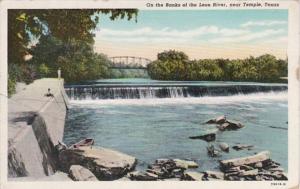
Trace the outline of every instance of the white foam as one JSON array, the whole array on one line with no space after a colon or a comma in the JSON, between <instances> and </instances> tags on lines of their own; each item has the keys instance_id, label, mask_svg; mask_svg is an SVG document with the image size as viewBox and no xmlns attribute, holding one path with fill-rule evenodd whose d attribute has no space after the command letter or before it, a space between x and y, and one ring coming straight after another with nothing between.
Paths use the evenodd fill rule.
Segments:
<instances>
[{"instance_id":1,"label":"white foam","mask_svg":"<svg viewBox=\"0 0 300 189\"><path fill-rule=\"evenodd\" d=\"M286 91L284 92L277 92L259 93L255 93L247 95L243 95L223 96L214 97L210 96L202 97L198 97L176 98L156 98L134 99L106 99L98 100L100 99L94 100L70 100L71 105L95 105L99 108L99 105L136 105L143 106L147 105L148 106L170 104L223 104L227 104L243 102L251 102L266 103L276 101L287 101L288 95Z\"/></svg>"}]
</instances>

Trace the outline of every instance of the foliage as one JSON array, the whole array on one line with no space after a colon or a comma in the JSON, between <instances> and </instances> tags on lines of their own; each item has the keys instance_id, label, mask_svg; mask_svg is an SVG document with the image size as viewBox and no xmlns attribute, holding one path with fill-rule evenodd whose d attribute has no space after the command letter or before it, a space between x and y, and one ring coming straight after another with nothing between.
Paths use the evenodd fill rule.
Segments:
<instances>
[{"instance_id":1,"label":"foliage","mask_svg":"<svg viewBox=\"0 0 300 189\"><path fill-rule=\"evenodd\" d=\"M118 69L111 69L110 75L109 78L147 78L149 77L147 73L147 70L141 69L125 69L127 68L120 69L116 68Z\"/></svg>"},{"instance_id":2,"label":"foliage","mask_svg":"<svg viewBox=\"0 0 300 189\"><path fill-rule=\"evenodd\" d=\"M163 61L171 60L174 61L186 61L188 60L188 56L183 52L178 51L174 50L168 50L170 51L165 51L160 53L159 52L157 56L158 60Z\"/></svg>"},{"instance_id":3,"label":"foliage","mask_svg":"<svg viewBox=\"0 0 300 189\"><path fill-rule=\"evenodd\" d=\"M86 10L78 9L14 9L8 11L8 40L9 58L9 62L20 63L24 62L23 57L27 54L32 39L37 39L43 35L48 35L50 34L60 40L67 43L71 40L81 40L89 43L93 43L94 31L100 19L100 14L110 14L110 19L113 20L120 18L122 19L126 18L129 20L137 15L137 9L84 9Z\"/></svg>"},{"instance_id":4,"label":"foliage","mask_svg":"<svg viewBox=\"0 0 300 189\"><path fill-rule=\"evenodd\" d=\"M172 50L157 54L158 58L147 66L149 75L152 79L165 80L201 80L212 81L216 80L229 81L246 81L269 82L280 82L280 77L287 76L287 60L278 60L275 56L267 54L257 57L251 57L244 59L236 59L232 60L226 59L206 59L189 61L187 56L182 52Z\"/></svg>"},{"instance_id":5,"label":"foliage","mask_svg":"<svg viewBox=\"0 0 300 189\"><path fill-rule=\"evenodd\" d=\"M84 41L73 40L66 44L59 40L53 37L49 36L42 37L37 45L31 48L31 53L33 57L29 62L30 64L35 65L38 69L38 77L57 77L57 71L60 67L62 73L62 77L68 82L73 82L85 80L98 79L104 78L108 77L109 73L110 62L106 56L102 54L94 53L92 45Z\"/></svg>"},{"instance_id":6,"label":"foliage","mask_svg":"<svg viewBox=\"0 0 300 189\"><path fill-rule=\"evenodd\" d=\"M9 76L9 81L7 82L13 83L17 81L22 81L31 82L37 76L48 75L47 71L53 73L53 66L48 64L58 57L46 56L51 59L46 59L40 63L46 66L37 65L35 64L31 65L23 58L31 53L31 46L40 39L45 36L52 36L61 43L65 44L70 47L74 41L81 41L92 45L94 41L94 32L100 20L100 15L107 14L111 20L122 19L126 18L129 20L136 17L137 13L137 9L10 9L8 12L8 66L14 68L10 70L15 70L15 65L17 65L19 72L15 73L11 72L9 74L18 75L16 76ZM91 66L87 66L86 71L92 71ZM61 45L56 43L58 41L53 41L53 43L63 48ZM52 49L45 48L44 51L52 51ZM48 53L57 55L57 52L50 52ZM60 57L61 62L62 61L67 59ZM68 59L70 61L71 54ZM57 48L55 50L60 51Z\"/></svg>"}]
</instances>

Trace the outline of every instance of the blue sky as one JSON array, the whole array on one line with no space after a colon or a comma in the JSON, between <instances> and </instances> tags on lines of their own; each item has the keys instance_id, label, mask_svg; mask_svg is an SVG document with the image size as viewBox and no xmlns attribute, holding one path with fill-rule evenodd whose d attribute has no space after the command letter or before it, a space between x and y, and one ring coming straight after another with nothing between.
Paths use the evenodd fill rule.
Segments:
<instances>
[{"instance_id":1,"label":"blue sky","mask_svg":"<svg viewBox=\"0 0 300 189\"><path fill-rule=\"evenodd\" d=\"M152 59L155 59L157 53L165 50L172 49L181 50L187 53L192 59L205 58L240 58L247 57L251 55L256 56L266 53L270 53L283 59L286 55L288 28L288 10L188 10L178 10L174 11L158 10L140 10L137 18L137 22L124 20L111 21L107 16L101 15L99 26L96 32L95 43L95 50L112 56L122 55L137 56L141 56Z\"/></svg>"}]
</instances>

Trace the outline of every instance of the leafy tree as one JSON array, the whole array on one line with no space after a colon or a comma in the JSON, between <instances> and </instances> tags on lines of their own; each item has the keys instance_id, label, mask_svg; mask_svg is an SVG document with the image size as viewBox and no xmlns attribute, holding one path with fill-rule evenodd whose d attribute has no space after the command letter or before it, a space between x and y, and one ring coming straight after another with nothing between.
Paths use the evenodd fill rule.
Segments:
<instances>
[{"instance_id":1,"label":"leafy tree","mask_svg":"<svg viewBox=\"0 0 300 189\"><path fill-rule=\"evenodd\" d=\"M45 69L45 67L37 68L27 62L24 57L31 53L31 47L34 41L41 39L45 36L50 36L64 44L68 47L70 47L74 41L82 41L92 45L94 41L94 31L100 20L100 15L107 14L111 20L128 18L126 19L130 20L137 17L137 9L10 9L8 12L8 58L9 76L8 80L11 80L9 86L13 88L16 81L24 81L29 82L33 80L37 71L41 69ZM51 72L52 66L46 63L54 61L46 59L40 63L45 63ZM45 48L44 50L48 51L52 49ZM60 57L61 61L65 60L64 58ZM49 54L53 54L53 52L49 52ZM9 89L9 91L13 91L13 89ZM62 47L64 51L66 49Z\"/></svg>"},{"instance_id":2,"label":"leafy tree","mask_svg":"<svg viewBox=\"0 0 300 189\"><path fill-rule=\"evenodd\" d=\"M31 49L31 53L34 57L28 63L38 66L38 72L40 77L57 77L57 71L60 67L64 79L68 82L73 82L85 80L99 79L103 78L107 78L109 75L110 60L105 55L101 54L94 53L92 45L84 41L73 40L66 44L55 38L50 36L46 36L41 38L41 39L37 45Z\"/></svg>"},{"instance_id":3,"label":"leafy tree","mask_svg":"<svg viewBox=\"0 0 300 189\"><path fill-rule=\"evenodd\" d=\"M174 60L181 61L188 61L188 56L183 52L178 51L174 50L168 50L170 51L166 51L159 53L158 52L157 58L158 60L165 61L169 60L176 61Z\"/></svg>"},{"instance_id":4,"label":"leafy tree","mask_svg":"<svg viewBox=\"0 0 300 189\"><path fill-rule=\"evenodd\" d=\"M135 17L136 19L137 9L64 9L13 9L8 11L8 36L9 62L14 63L20 63L24 62L23 58L28 52L30 43L32 39L37 39L43 35L51 34L51 35L64 42L69 42L73 39L80 40L90 43L94 41L94 34L93 32L100 20L100 14L110 14L110 18L111 20L128 18L126 19L130 20Z\"/></svg>"},{"instance_id":5,"label":"leafy tree","mask_svg":"<svg viewBox=\"0 0 300 189\"><path fill-rule=\"evenodd\" d=\"M275 56L267 54L257 57L251 57L244 59L237 59L233 60L225 59L206 59L189 61L186 55L182 52L172 50L170 51L165 51L158 54L158 59L149 64L147 68L150 77L154 79L163 80L201 80L212 81L216 80L231 81L249 81L272 82L279 82L281 76L287 76L287 60L277 60Z\"/></svg>"}]
</instances>

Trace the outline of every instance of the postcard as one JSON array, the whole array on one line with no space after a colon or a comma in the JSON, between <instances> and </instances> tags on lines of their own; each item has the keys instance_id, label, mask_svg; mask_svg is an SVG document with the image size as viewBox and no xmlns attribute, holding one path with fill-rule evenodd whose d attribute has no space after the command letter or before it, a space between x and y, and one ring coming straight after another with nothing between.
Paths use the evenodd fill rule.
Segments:
<instances>
[{"instance_id":1,"label":"postcard","mask_svg":"<svg viewBox=\"0 0 300 189\"><path fill-rule=\"evenodd\" d=\"M120 1L8 1L1 1L1 83L0 90L1 118L1 188L52 188L57 187L80 188L84 187L99 188L217 188L298 188L299 184L299 24L299 1L178 1Z\"/></svg>"}]
</instances>

